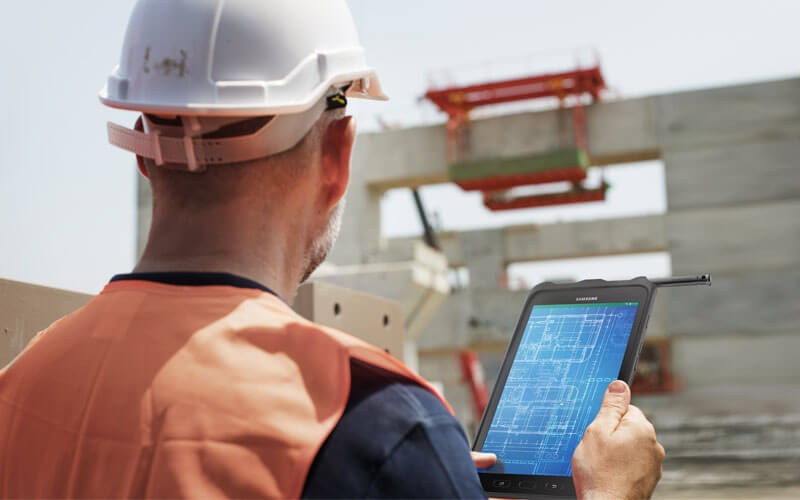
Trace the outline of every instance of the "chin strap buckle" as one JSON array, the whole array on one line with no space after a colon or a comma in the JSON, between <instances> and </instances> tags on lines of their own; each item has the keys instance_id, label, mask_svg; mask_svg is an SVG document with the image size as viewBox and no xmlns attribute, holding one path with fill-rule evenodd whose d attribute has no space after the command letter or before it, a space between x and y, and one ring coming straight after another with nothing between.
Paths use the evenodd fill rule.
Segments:
<instances>
[{"instance_id":1,"label":"chin strap buckle","mask_svg":"<svg viewBox=\"0 0 800 500\"><path fill-rule=\"evenodd\" d=\"M195 173L203 171L206 169L205 165L198 163L195 149L194 138L202 133L202 125L196 116L184 116L182 120L185 132L183 139L183 146L187 161L187 167L190 172Z\"/></svg>"},{"instance_id":2,"label":"chin strap buckle","mask_svg":"<svg viewBox=\"0 0 800 500\"><path fill-rule=\"evenodd\" d=\"M147 135L150 135L152 147L153 159L157 166L161 166L165 164L163 157L161 146L161 131L157 130L153 130Z\"/></svg>"}]
</instances>

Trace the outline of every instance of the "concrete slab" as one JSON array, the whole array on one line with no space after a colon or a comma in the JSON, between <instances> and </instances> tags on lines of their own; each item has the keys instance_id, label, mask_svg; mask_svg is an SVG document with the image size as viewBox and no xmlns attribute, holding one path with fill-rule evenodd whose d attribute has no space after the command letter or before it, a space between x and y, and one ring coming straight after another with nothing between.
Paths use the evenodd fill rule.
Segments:
<instances>
[{"instance_id":1,"label":"concrete slab","mask_svg":"<svg viewBox=\"0 0 800 500\"><path fill-rule=\"evenodd\" d=\"M589 106L586 114L587 118L588 144L591 165L603 165L656 159L660 157L657 128L657 100L652 97L607 102Z\"/></svg>"},{"instance_id":2,"label":"concrete slab","mask_svg":"<svg viewBox=\"0 0 800 500\"><path fill-rule=\"evenodd\" d=\"M363 175L357 176L358 180L379 191L397 187L411 187L447 181L446 132L444 124L359 135L354 153L354 162L363 165ZM540 154L572 144L571 111L548 110L540 112L527 112L473 120L466 131L466 160L511 157L532 154ZM659 158L656 121L657 104L654 97L598 103L587 108L587 121L590 155L594 165Z\"/></svg>"},{"instance_id":3,"label":"concrete slab","mask_svg":"<svg viewBox=\"0 0 800 500\"><path fill-rule=\"evenodd\" d=\"M754 202L800 198L800 172L797 160L800 156L800 140L788 140L734 144L698 150L666 151L664 157L669 211L674 211L717 206L731 206Z\"/></svg>"},{"instance_id":4,"label":"concrete slab","mask_svg":"<svg viewBox=\"0 0 800 500\"><path fill-rule=\"evenodd\" d=\"M379 191L397 187L411 187L447 181L446 134L444 125L436 125L364 134L358 136L353 155L353 164L358 166L357 181L354 185L360 187L361 182Z\"/></svg>"},{"instance_id":5,"label":"concrete slab","mask_svg":"<svg viewBox=\"0 0 800 500\"><path fill-rule=\"evenodd\" d=\"M797 268L800 262L800 199L778 202L764 203L726 208L714 208L671 213L667 215L666 225L673 270L677 274L693 274L698 272L723 273L760 270L767 272L779 269Z\"/></svg>"},{"instance_id":6,"label":"concrete slab","mask_svg":"<svg viewBox=\"0 0 800 500\"><path fill-rule=\"evenodd\" d=\"M618 158L622 161L639 161L659 157L656 118L656 102L654 97L597 103L586 108L589 152L594 164L607 164ZM470 149L468 157L474 159L539 154L573 144L572 129L572 114L570 110L550 110L546 111L506 115L473 121L469 128L469 141Z\"/></svg>"},{"instance_id":7,"label":"concrete slab","mask_svg":"<svg viewBox=\"0 0 800 500\"><path fill-rule=\"evenodd\" d=\"M765 332L757 336L713 335L682 336L672 337L673 369L676 376L688 387L696 388L729 384L755 384L790 383L800 379L800 365L797 361L800 351L800 336L794 333L780 334L772 334Z\"/></svg>"},{"instance_id":8,"label":"concrete slab","mask_svg":"<svg viewBox=\"0 0 800 500\"><path fill-rule=\"evenodd\" d=\"M664 230L664 220L662 216L649 216L599 220L535 226L522 226L508 227L504 230L507 251L506 263L565 258L576 258L596 256L663 251L667 246Z\"/></svg>"},{"instance_id":9,"label":"concrete slab","mask_svg":"<svg viewBox=\"0 0 800 500\"><path fill-rule=\"evenodd\" d=\"M664 251L668 248L665 230L665 218L661 215L647 216L554 224L506 226L500 230L504 249L503 263L508 264L519 262L655 252ZM437 235L450 264L455 267L465 265L468 260L465 248L465 237L480 242L497 236L497 230L476 230L460 232L444 232ZM378 257L381 261L406 260L412 255L413 244L420 238L397 238L387 240L383 251Z\"/></svg>"},{"instance_id":10,"label":"concrete slab","mask_svg":"<svg viewBox=\"0 0 800 500\"><path fill-rule=\"evenodd\" d=\"M511 114L488 118L472 120L466 130L466 149L465 160L478 160L488 158L499 158L521 156L551 151L574 145L571 134L560 133L561 131L572 132L572 117L570 111L549 110L541 112L532 112Z\"/></svg>"},{"instance_id":11,"label":"concrete slab","mask_svg":"<svg viewBox=\"0 0 800 500\"><path fill-rule=\"evenodd\" d=\"M658 125L660 149L667 151L698 149L740 143L795 139L800 137L800 78L701 90L658 96Z\"/></svg>"},{"instance_id":12,"label":"concrete slab","mask_svg":"<svg viewBox=\"0 0 800 500\"><path fill-rule=\"evenodd\" d=\"M713 287L692 287L681 289L679 293L671 293L667 305L668 310L667 327L673 336L690 335L708 336L713 335L749 335L758 338L764 335L783 333L796 335L800 340L800 307L797 296L800 285L800 269L794 268L771 272L761 271L713 274ZM800 345L791 352L793 358L800 357ZM724 353L725 341L716 345ZM731 368L735 368L735 358L730 358ZM765 362L771 362L772 357L766 357Z\"/></svg>"}]
</instances>

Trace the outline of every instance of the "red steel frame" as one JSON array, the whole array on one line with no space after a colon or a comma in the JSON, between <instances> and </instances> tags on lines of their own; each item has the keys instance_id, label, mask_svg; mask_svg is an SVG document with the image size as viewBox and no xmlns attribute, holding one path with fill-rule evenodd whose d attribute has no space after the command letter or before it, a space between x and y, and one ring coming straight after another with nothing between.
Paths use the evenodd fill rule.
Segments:
<instances>
[{"instance_id":1,"label":"red steel frame","mask_svg":"<svg viewBox=\"0 0 800 500\"><path fill-rule=\"evenodd\" d=\"M587 94L594 100L599 100L601 91L607 87L599 65L590 68L574 70L560 73L553 73L509 80L458 87L428 90L424 96L449 115L447 127L448 135L448 161L454 162L459 160L462 147L462 130L469 118L469 113L477 107L523 100L553 97L558 98L562 107L566 98L570 96L580 97ZM586 150L585 116L583 105L579 102L572 107L576 147Z\"/></svg>"},{"instance_id":2,"label":"red steel frame","mask_svg":"<svg viewBox=\"0 0 800 500\"><path fill-rule=\"evenodd\" d=\"M463 377L469 386L473 401L473 411L479 421L488 403L488 389L485 380L484 371L480 360L475 352L467 350L460 353L460 359Z\"/></svg>"}]
</instances>

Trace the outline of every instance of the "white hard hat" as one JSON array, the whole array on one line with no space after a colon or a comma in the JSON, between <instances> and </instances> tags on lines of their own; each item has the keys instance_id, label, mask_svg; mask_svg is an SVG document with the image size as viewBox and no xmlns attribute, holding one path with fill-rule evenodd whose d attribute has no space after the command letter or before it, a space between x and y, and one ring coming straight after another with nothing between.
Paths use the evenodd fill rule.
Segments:
<instances>
[{"instance_id":1,"label":"white hard hat","mask_svg":"<svg viewBox=\"0 0 800 500\"><path fill-rule=\"evenodd\" d=\"M100 93L101 102L110 106L155 115L185 118L183 137L163 137L157 127L140 131L109 124L109 138L113 144L163 163L187 164L190 170L200 170L203 164L224 163L267 156L290 149L308 132L324 110L326 97L343 89L348 96L386 100L373 68L367 66L346 0L138 0L130 19L119 64ZM207 123L231 123L225 117L248 117L275 116L262 130L250 136L205 141L196 137L210 131Z\"/></svg>"}]
</instances>

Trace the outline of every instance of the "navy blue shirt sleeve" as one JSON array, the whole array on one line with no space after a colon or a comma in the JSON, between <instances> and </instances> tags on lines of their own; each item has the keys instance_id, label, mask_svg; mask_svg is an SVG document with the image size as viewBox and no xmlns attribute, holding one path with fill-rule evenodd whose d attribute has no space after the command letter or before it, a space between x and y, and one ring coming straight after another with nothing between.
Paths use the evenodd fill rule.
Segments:
<instances>
[{"instance_id":1,"label":"navy blue shirt sleeve","mask_svg":"<svg viewBox=\"0 0 800 500\"><path fill-rule=\"evenodd\" d=\"M435 395L411 382L397 379L395 375L353 360L351 364L352 379L350 396L344 415L317 455L308 474L303 494L303 498L486 498L479 481L475 467L470 458L468 441L456 419L450 415Z\"/></svg>"}]
</instances>

